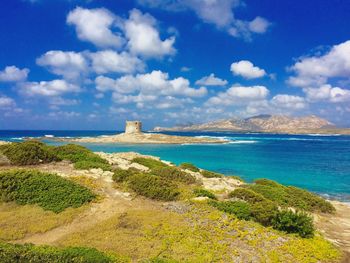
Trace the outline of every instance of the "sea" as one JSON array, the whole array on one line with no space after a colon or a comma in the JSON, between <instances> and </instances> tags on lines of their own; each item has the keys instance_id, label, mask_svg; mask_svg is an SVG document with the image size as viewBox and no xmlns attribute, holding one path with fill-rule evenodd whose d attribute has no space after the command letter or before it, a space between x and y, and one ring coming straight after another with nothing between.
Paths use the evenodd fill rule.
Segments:
<instances>
[{"instance_id":1,"label":"sea","mask_svg":"<svg viewBox=\"0 0 350 263\"><path fill-rule=\"evenodd\" d=\"M201 168L218 172L227 175L238 175L248 182L252 182L259 178L268 178L283 184L297 186L311 191L330 199L350 203L350 136L342 135L322 135L318 134L300 135L262 134L257 133L243 134L224 132L166 132L167 134L200 137L210 137L228 140L230 142L223 144L201 144L167 145L147 144L143 145L129 144L81 144L95 151L101 151L109 153L132 151L150 155L158 156L162 159L178 164L185 162L189 162ZM41 130L31 131L17 130L7 131L1 130L0 135L0 140L13 141L21 141L28 137L47 137L46 143L57 145L61 143L49 141L53 137L76 137L110 135L122 132L110 131L47 131Z\"/></svg>"}]
</instances>

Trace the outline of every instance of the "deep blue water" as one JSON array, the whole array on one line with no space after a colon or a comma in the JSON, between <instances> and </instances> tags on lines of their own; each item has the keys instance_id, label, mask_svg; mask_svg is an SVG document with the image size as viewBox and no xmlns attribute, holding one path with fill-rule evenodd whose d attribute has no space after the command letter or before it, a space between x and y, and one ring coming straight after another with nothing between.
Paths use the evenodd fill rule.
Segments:
<instances>
[{"instance_id":1,"label":"deep blue water","mask_svg":"<svg viewBox=\"0 0 350 263\"><path fill-rule=\"evenodd\" d=\"M95 151L114 152L133 151L158 156L165 160L178 164L182 162L190 162L202 168L219 172L227 175L231 174L238 175L250 182L257 178L269 178L284 184L297 186L340 200L350 202L350 136L284 135L249 134L217 133L168 133L172 134L194 136L207 136L224 137L231 140L230 144L216 145L112 145L83 144ZM57 137L94 136L100 135L115 134L115 131L0 131L0 140L19 140L26 136L33 137L48 135L53 135Z\"/></svg>"}]
</instances>

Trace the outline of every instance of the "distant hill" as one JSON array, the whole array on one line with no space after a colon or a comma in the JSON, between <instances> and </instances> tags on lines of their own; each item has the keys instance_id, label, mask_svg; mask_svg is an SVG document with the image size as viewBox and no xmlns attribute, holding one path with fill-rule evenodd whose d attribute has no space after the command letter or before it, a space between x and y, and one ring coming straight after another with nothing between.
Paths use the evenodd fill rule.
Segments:
<instances>
[{"instance_id":1,"label":"distant hill","mask_svg":"<svg viewBox=\"0 0 350 263\"><path fill-rule=\"evenodd\" d=\"M328 121L314 115L299 117L294 117L279 115L259 115L244 119L233 119L219 120L206 123L183 126L184 125L169 128L161 127L155 127L153 131L222 131L245 132L279 133L343 133L350 134L350 129L338 129L335 125Z\"/></svg>"}]
</instances>

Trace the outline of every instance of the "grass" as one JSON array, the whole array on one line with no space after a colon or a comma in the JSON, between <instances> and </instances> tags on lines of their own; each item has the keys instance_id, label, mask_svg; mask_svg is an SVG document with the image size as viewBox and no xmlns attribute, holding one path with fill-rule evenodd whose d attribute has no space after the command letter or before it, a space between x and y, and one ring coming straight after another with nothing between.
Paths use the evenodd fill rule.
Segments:
<instances>
[{"instance_id":1,"label":"grass","mask_svg":"<svg viewBox=\"0 0 350 263\"><path fill-rule=\"evenodd\" d=\"M180 182L188 184L192 184L196 183L196 178L193 176L187 173L176 167L166 166L168 167L158 167L151 170L151 173L160 177L167 179L171 181Z\"/></svg>"},{"instance_id":2,"label":"grass","mask_svg":"<svg viewBox=\"0 0 350 263\"><path fill-rule=\"evenodd\" d=\"M147 167L152 170L153 169L159 168L168 167L168 165L158 160L151 158L137 157L132 160L132 162L134 162L140 164Z\"/></svg>"},{"instance_id":3,"label":"grass","mask_svg":"<svg viewBox=\"0 0 350 263\"><path fill-rule=\"evenodd\" d=\"M178 166L182 169L186 169L189 170L193 172L199 172L200 170L200 169L191 163L182 163Z\"/></svg>"},{"instance_id":4,"label":"grass","mask_svg":"<svg viewBox=\"0 0 350 263\"><path fill-rule=\"evenodd\" d=\"M23 244L25 245L2 243L1 241L0 246L0 261L4 263L21 262L25 263L26 262L38 263L43 262L69 262L76 263L80 262L93 263L102 263L123 262L127 262L126 260L121 258L117 258L116 256L108 255L97 250L98 249L83 247L75 247L59 248L48 246L35 246L31 244Z\"/></svg>"},{"instance_id":5,"label":"grass","mask_svg":"<svg viewBox=\"0 0 350 263\"><path fill-rule=\"evenodd\" d=\"M7 203L0 203L0 240L7 241L19 239L23 238L28 235L28 236L39 233L43 233L59 226L65 225L71 222L81 213L87 209L87 206L83 206L79 208L68 208L60 213L55 213L51 211L44 210L40 207L36 205L19 205L13 202Z\"/></svg>"},{"instance_id":6,"label":"grass","mask_svg":"<svg viewBox=\"0 0 350 263\"><path fill-rule=\"evenodd\" d=\"M77 208L93 200L95 196L89 189L59 176L54 174L40 172L35 170L12 170L0 173L0 181L1 199L6 202L13 201L21 205L30 204L37 204L45 210L49 210L58 213L69 207Z\"/></svg>"},{"instance_id":7,"label":"grass","mask_svg":"<svg viewBox=\"0 0 350 263\"><path fill-rule=\"evenodd\" d=\"M259 194L283 207L292 207L303 210L312 212L316 212L333 213L335 210L331 203L316 195L305 190L295 187L289 186L285 186L271 180L265 179L255 180L255 184L250 185L248 188Z\"/></svg>"},{"instance_id":8,"label":"grass","mask_svg":"<svg viewBox=\"0 0 350 263\"><path fill-rule=\"evenodd\" d=\"M302 239L296 236L288 235L260 225L251 221L238 220L234 217L226 214L204 203L195 203L188 212L181 214L145 205L139 209L135 208L104 221L91 228L83 230L66 237L60 241L58 245L71 246L92 246L102 251L109 252L114 252L120 255L130 256L134 262L151 262L146 259L153 258L173 262L240 262L242 258L257 262L332 262L340 258L339 252L329 242L318 236L308 239Z\"/></svg>"}]
</instances>

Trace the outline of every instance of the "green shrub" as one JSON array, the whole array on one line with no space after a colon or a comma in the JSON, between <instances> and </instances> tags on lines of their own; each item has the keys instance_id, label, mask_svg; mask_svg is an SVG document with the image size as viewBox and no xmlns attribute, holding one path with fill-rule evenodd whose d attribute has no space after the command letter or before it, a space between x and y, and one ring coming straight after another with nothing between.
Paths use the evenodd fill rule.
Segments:
<instances>
[{"instance_id":1,"label":"green shrub","mask_svg":"<svg viewBox=\"0 0 350 263\"><path fill-rule=\"evenodd\" d=\"M271 225L273 219L278 211L278 207L273 202L269 201L264 201L260 202L257 202L250 205L251 211L251 215L254 219L254 221L258 222L265 226L267 226Z\"/></svg>"},{"instance_id":2,"label":"green shrub","mask_svg":"<svg viewBox=\"0 0 350 263\"><path fill-rule=\"evenodd\" d=\"M212 172L213 171L202 170L201 172L202 176L206 177L207 178L219 178L223 177L223 175L218 173Z\"/></svg>"},{"instance_id":3,"label":"green shrub","mask_svg":"<svg viewBox=\"0 0 350 263\"><path fill-rule=\"evenodd\" d=\"M176 199L180 193L177 187L177 185L161 177L149 174L144 174L140 173L132 175L128 179L128 186L137 193L143 196L153 199L167 201L171 201Z\"/></svg>"},{"instance_id":4,"label":"green shrub","mask_svg":"<svg viewBox=\"0 0 350 263\"><path fill-rule=\"evenodd\" d=\"M69 207L77 208L88 202L92 201L96 196L88 189L73 182L54 174L40 172L33 170L13 170L0 173L0 183L1 199L4 201L16 201L19 205L32 204L36 204L42 207L43 209L52 211L58 213Z\"/></svg>"},{"instance_id":5,"label":"green shrub","mask_svg":"<svg viewBox=\"0 0 350 263\"><path fill-rule=\"evenodd\" d=\"M50 262L57 263L98 263L121 262L128 262L123 259L118 259L117 257L105 254L93 248L76 247L60 248L53 247L47 246L35 246L31 244L24 244L24 245L4 243L0 242L0 261L3 263L11 263L15 262L20 263L25 263L29 262L34 263Z\"/></svg>"},{"instance_id":6,"label":"green shrub","mask_svg":"<svg viewBox=\"0 0 350 263\"><path fill-rule=\"evenodd\" d=\"M140 172L135 169L129 168L128 170L124 170L119 168L117 169L115 169L112 178L115 182L122 182L127 181L129 177Z\"/></svg>"},{"instance_id":7,"label":"green shrub","mask_svg":"<svg viewBox=\"0 0 350 263\"><path fill-rule=\"evenodd\" d=\"M194 193L196 197L207 197L211 199L215 200L217 199L215 195L211 192L205 189L201 188L199 189L194 189L193 193Z\"/></svg>"},{"instance_id":8,"label":"green shrub","mask_svg":"<svg viewBox=\"0 0 350 263\"><path fill-rule=\"evenodd\" d=\"M183 169L187 169L194 172L199 172L200 170L200 169L196 167L196 166L191 163L181 163L179 167Z\"/></svg>"},{"instance_id":9,"label":"green shrub","mask_svg":"<svg viewBox=\"0 0 350 263\"><path fill-rule=\"evenodd\" d=\"M68 160L74 163L74 167L77 169L83 169L100 168L104 170L110 170L112 169L108 161L102 158L88 149L82 146L74 144L68 144L66 145L55 147L55 151L60 158L63 159Z\"/></svg>"},{"instance_id":10,"label":"green shrub","mask_svg":"<svg viewBox=\"0 0 350 263\"><path fill-rule=\"evenodd\" d=\"M248 202L249 203L253 203L260 202L268 200L260 194L253 191L249 189L245 188L237 188L228 195L230 196L228 197L241 199Z\"/></svg>"},{"instance_id":11,"label":"green shrub","mask_svg":"<svg viewBox=\"0 0 350 263\"><path fill-rule=\"evenodd\" d=\"M272 225L275 229L289 233L296 233L300 236L304 238L306 238L313 237L315 229L314 230L313 222L312 218L305 213L301 212L295 212L288 210L282 210L284 211L279 211L274 218L272 222Z\"/></svg>"},{"instance_id":12,"label":"green shrub","mask_svg":"<svg viewBox=\"0 0 350 263\"><path fill-rule=\"evenodd\" d=\"M132 162L135 162L147 167L150 169L160 168L164 167L168 167L168 165L158 160L151 158L137 157L132 160Z\"/></svg>"},{"instance_id":13,"label":"green shrub","mask_svg":"<svg viewBox=\"0 0 350 263\"><path fill-rule=\"evenodd\" d=\"M328 213L334 213L335 209L332 204L320 197L314 194L302 189L296 187L288 186L284 186L275 182L271 180L265 179L255 180L255 184L251 185L249 188L254 191L261 194L266 198L277 203L279 205L283 207L292 207L308 211L314 212L316 211Z\"/></svg>"},{"instance_id":14,"label":"green shrub","mask_svg":"<svg viewBox=\"0 0 350 263\"><path fill-rule=\"evenodd\" d=\"M48 163L54 161L60 161L61 159L54 153L53 148L42 143L38 141L31 140L19 143L14 143L3 145L1 148L1 152L10 160L11 164L18 165L34 165L42 163Z\"/></svg>"},{"instance_id":15,"label":"green shrub","mask_svg":"<svg viewBox=\"0 0 350 263\"><path fill-rule=\"evenodd\" d=\"M188 184L192 184L196 182L196 178L193 176L183 171L176 167L166 166L168 167L158 167L151 170L151 173L158 176L162 177L169 180L174 181L182 182Z\"/></svg>"},{"instance_id":16,"label":"green shrub","mask_svg":"<svg viewBox=\"0 0 350 263\"><path fill-rule=\"evenodd\" d=\"M77 169L83 170L87 170L95 168L99 168L105 171L109 171L111 170L111 166L109 164L93 161L79 161L75 163L74 164L74 168Z\"/></svg>"},{"instance_id":17,"label":"green shrub","mask_svg":"<svg viewBox=\"0 0 350 263\"><path fill-rule=\"evenodd\" d=\"M209 201L209 204L217 208L217 209L230 214L234 214L237 218L246 220L250 220L251 218L251 211L250 206L248 203L241 201L216 201L212 200L214 201Z\"/></svg>"}]
</instances>

